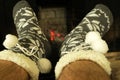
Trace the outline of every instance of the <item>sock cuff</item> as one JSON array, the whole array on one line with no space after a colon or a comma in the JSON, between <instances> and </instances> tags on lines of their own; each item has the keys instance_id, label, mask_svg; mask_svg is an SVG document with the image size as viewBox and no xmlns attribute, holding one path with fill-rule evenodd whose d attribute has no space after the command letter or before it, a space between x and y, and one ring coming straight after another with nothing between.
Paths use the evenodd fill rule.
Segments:
<instances>
[{"instance_id":1,"label":"sock cuff","mask_svg":"<svg viewBox=\"0 0 120 80\"><path fill-rule=\"evenodd\" d=\"M94 50L90 50L84 51L85 50L81 50L77 52L67 52L69 53L61 57L59 61L57 63L55 69L55 75L56 79L58 79L60 74L61 74L62 71L64 67L71 63L76 61L79 60L89 60L94 62L101 66L106 72L109 76L111 74L111 70L110 63L104 55L104 54L98 52L92 51Z\"/></svg>"},{"instance_id":2,"label":"sock cuff","mask_svg":"<svg viewBox=\"0 0 120 80\"><path fill-rule=\"evenodd\" d=\"M14 53L13 51L9 50L4 50L0 52L0 59L5 60L7 60L15 63L23 68L28 72L30 76L30 80L38 80L39 74L39 70L35 62L33 61L29 58L22 54L18 53Z\"/></svg>"}]
</instances>

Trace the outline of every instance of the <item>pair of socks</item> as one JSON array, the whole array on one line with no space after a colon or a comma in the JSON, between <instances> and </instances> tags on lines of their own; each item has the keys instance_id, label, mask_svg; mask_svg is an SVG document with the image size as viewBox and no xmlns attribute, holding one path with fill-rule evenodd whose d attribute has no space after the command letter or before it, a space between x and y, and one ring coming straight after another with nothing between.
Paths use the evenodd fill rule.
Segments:
<instances>
[{"instance_id":1,"label":"pair of socks","mask_svg":"<svg viewBox=\"0 0 120 80\"><path fill-rule=\"evenodd\" d=\"M74 29L67 35L66 36L64 41L61 46L60 51L60 60L58 62L55 68L56 79L57 78L58 78L62 69L66 64L62 64L61 60L62 61L66 62L68 61L68 63L73 62L68 59L68 57L64 59L61 59L63 57L69 53L74 52L80 52L82 49L83 53L82 51L83 55L85 51L93 51L101 53L105 53L109 50L108 49L106 42L101 38L109 29L113 21L113 19L112 15L110 11L106 6L102 4L97 4L94 9L92 9ZM19 1L14 7L13 11L13 15L14 21L18 35L18 43L13 47L9 49L13 51L13 52L25 55L25 56L30 58L31 60L35 62L39 70L39 72L44 73L50 72L51 66L50 60L47 59L51 53L51 46L49 42L44 34L41 29L38 23L38 19L37 19L36 15L31 7L27 1L23 0L21 1ZM60 64L64 66L61 67L59 71ZM98 43L100 46L97 46ZM98 47L99 48L94 47L96 46ZM45 59L45 61L43 60L41 59ZM109 70L105 70L108 71L109 74ZM102 48L106 47L105 48L105 49ZM44 66L44 67L41 66L45 65ZM73 53L72 55L74 55ZM70 56L69 58L71 58ZM105 67L104 69L106 69ZM91 34L88 34L89 33ZM100 49L102 50L99 50Z\"/></svg>"}]
</instances>

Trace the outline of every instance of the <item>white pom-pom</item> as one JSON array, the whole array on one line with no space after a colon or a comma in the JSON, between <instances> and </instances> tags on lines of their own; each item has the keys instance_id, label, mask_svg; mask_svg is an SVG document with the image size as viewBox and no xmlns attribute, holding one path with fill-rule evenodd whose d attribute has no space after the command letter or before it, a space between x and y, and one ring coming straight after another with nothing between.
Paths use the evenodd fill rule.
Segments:
<instances>
[{"instance_id":1,"label":"white pom-pom","mask_svg":"<svg viewBox=\"0 0 120 80\"><path fill-rule=\"evenodd\" d=\"M9 34L7 35L6 36L6 37L3 43L4 47L8 49L12 48L13 47L18 43L18 39L15 35Z\"/></svg>"},{"instance_id":2,"label":"white pom-pom","mask_svg":"<svg viewBox=\"0 0 120 80\"><path fill-rule=\"evenodd\" d=\"M51 63L48 59L44 58L42 58L38 60L38 66L39 68L41 73L49 73L50 72L52 67Z\"/></svg>"},{"instance_id":3,"label":"white pom-pom","mask_svg":"<svg viewBox=\"0 0 120 80\"><path fill-rule=\"evenodd\" d=\"M91 45L91 46L93 50L104 54L105 53L109 50L108 47L107 43L103 40L101 38L100 40L94 41Z\"/></svg>"},{"instance_id":4,"label":"white pom-pom","mask_svg":"<svg viewBox=\"0 0 120 80\"><path fill-rule=\"evenodd\" d=\"M107 52L108 51L108 47L107 43L103 40L102 39L99 32L95 31L90 31L92 32L88 32L86 35L85 43L90 44L92 49L97 52L103 53L103 54Z\"/></svg>"},{"instance_id":5,"label":"white pom-pom","mask_svg":"<svg viewBox=\"0 0 120 80\"><path fill-rule=\"evenodd\" d=\"M86 43L90 44L99 39L101 39L101 37L99 33L100 32L94 31L90 31L92 32L88 32L86 35L85 42Z\"/></svg>"}]
</instances>

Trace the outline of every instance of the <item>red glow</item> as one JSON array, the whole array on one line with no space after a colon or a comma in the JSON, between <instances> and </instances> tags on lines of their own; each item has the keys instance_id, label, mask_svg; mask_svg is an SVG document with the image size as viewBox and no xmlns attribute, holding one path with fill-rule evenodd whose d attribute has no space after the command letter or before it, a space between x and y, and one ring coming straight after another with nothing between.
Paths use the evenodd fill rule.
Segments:
<instances>
[{"instance_id":1,"label":"red glow","mask_svg":"<svg viewBox=\"0 0 120 80\"><path fill-rule=\"evenodd\" d=\"M59 39L63 41L64 39L63 35L53 30L50 30L50 40L52 41L56 41L54 40Z\"/></svg>"},{"instance_id":2,"label":"red glow","mask_svg":"<svg viewBox=\"0 0 120 80\"><path fill-rule=\"evenodd\" d=\"M59 33L56 34L58 38L59 37L62 35Z\"/></svg>"},{"instance_id":3,"label":"red glow","mask_svg":"<svg viewBox=\"0 0 120 80\"><path fill-rule=\"evenodd\" d=\"M52 30L50 30L50 38L52 42L55 38L55 32Z\"/></svg>"}]
</instances>

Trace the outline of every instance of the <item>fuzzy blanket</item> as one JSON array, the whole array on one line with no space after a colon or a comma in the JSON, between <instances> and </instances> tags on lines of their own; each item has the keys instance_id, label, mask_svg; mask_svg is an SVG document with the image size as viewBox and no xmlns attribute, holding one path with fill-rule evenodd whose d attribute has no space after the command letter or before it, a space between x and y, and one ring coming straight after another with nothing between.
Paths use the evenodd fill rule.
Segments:
<instances>
[{"instance_id":1,"label":"fuzzy blanket","mask_svg":"<svg viewBox=\"0 0 120 80\"><path fill-rule=\"evenodd\" d=\"M105 54L107 58L108 58L111 63L112 72L111 79L114 80L120 80L120 52L110 52L106 54Z\"/></svg>"}]
</instances>

